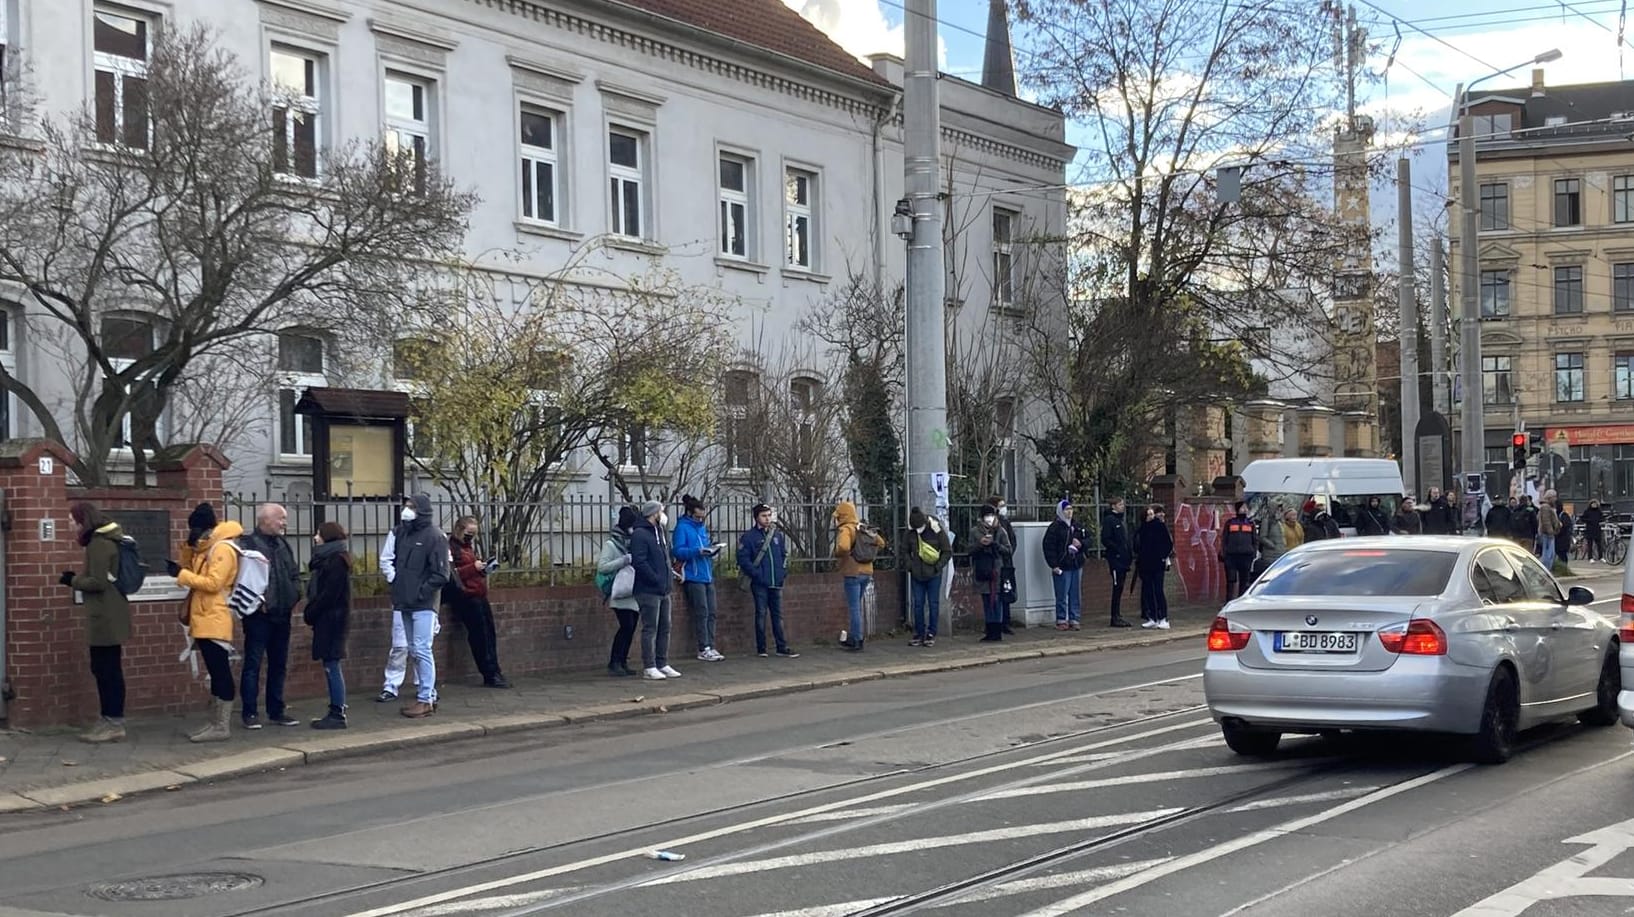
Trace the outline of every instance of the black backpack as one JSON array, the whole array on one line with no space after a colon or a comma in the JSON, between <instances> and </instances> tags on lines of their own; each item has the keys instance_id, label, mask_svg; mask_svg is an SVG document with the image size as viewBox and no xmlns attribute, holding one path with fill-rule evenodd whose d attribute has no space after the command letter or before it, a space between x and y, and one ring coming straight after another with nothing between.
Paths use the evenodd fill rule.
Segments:
<instances>
[{"instance_id":1,"label":"black backpack","mask_svg":"<svg viewBox=\"0 0 1634 917\"><path fill-rule=\"evenodd\" d=\"M121 595L127 597L139 591L144 584L148 567L142 562L137 542L131 536L123 536L118 544L118 559L114 585Z\"/></svg>"}]
</instances>

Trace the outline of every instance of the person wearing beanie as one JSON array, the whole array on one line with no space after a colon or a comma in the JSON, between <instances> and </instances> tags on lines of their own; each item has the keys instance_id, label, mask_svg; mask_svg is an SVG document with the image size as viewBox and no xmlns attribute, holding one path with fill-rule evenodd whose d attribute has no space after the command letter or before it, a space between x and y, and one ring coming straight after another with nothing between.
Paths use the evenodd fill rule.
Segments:
<instances>
[{"instance_id":1,"label":"person wearing beanie","mask_svg":"<svg viewBox=\"0 0 1634 917\"><path fill-rule=\"evenodd\" d=\"M1001 627L1002 634L1013 635L1015 623L1012 617L1011 609L1017 597L1016 580L1016 571L1013 553L1002 558L1003 564L1000 570L999 595L1003 609ZM988 498L985 505L993 508L997 518L998 526L1002 528L1009 543L1014 548L1018 544L1013 527L1008 517L1009 511L1005 499L997 494Z\"/></svg>"},{"instance_id":2,"label":"person wearing beanie","mask_svg":"<svg viewBox=\"0 0 1634 917\"><path fill-rule=\"evenodd\" d=\"M640 621L640 605L634 596L615 597L611 595L612 582L620 570L630 566L633 560L630 550L631 534L642 518L633 506L621 506L618 517L598 558L598 582L618 622L618 629L613 639L608 666L608 675L616 677L627 677L636 674L628 667L628 658L637 625Z\"/></svg>"},{"instance_id":3,"label":"person wearing beanie","mask_svg":"<svg viewBox=\"0 0 1634 917\"><path fill-rule=\"evenodd\" d=\"M681 677L681 673L668 664L668 648L672 618L672 591L675 574L670 565L666 515L662 502L648 501L641 505L640 517L634 524L630 539L631 565L635 568L633 594L638 606L642 625L641 642L644 679L653 680Z\"/></svg>"},{"instance_id":4,"label":"person wearing beanie","mask_svg":"<svg viewBox=\"0 0 1634 917\"><path fill-rule=\"evenodd\" d=\"M715 560L723 546L712 542L706 522L707 508L701 500L687 493L682 498L684 514L675 527L672 550L674 559L682 565L681 575L684 591L693 621L698 660L708 662L723 661L725 657L715 649L717 604L713 572Z\"/></svg>"},{"instance_id":5,"label":"person wearing beanie","mask_svg":"<svg viewBox=\"0 0 1634 917\"><path fill-rule=\"evenodd\" d=\"M126 738L124 719L126 687L122 666L122 644L129 639L131 630L130 605L125 595L117 588L120 548L124 535L119 525L108 518L93 504L81 502L71 506L70 515L79 529L78 542L85 552L83 572L62 571L61 584L81 593L91 670L96 684L100 710L99 722L79 737L81 741L93 744L120 742Z\"/></svg>"},{"instance_id":6,"label":"person wearing beanie","mask_svg":"<svg viewBox=\"0 0 1634 917\"><path fill-rule=\"evenodd\" d=\"M1062 499L1057 506L1057 517L1047 528L1042 541L1042 555L1051 572L1054 591L1056 628L1061 631L1081 629L1081 611L1082 571L1084 564L1084 548L1088 540L1088 532L1074 520L1074 507L1070 499Z\"/></svg>"},{"instance_id":7,"label":"person wearing beanie","mask_svg":"<svg viewBox=\"0 0 1634 917\"><path fill-rule=\"evenodd\" d=\"M980 591L984 617L984 635L981 642L1002 642L1005 607L1000 599L1001 570L1013 553L1013 547L1006 532L999 524L996 507L990 504L983 506L977 524L971 529L969 554L971 559L972 579Z\"/></svg>"},{"instance_id":8,"label":"person wearing beanie","mask_svg":"<svg viewBox=\"0 0 1634 917\"><path fill-rule=\"evenodd\" d=\"M740 573L749 583L755 607L755 638L757 656L768 657L766 641L766 620L769 615L776 654L784 658L795 658L799 655L788 645L784 628L782 608L782 589L787 576L788 552L786 537L775 527L775 515L771 507L759 502L752 509L753 526L740 537L737 544L736 557Z\"/></svg>"},{"instance_id":9,"label":"person wearing beanie","mask_svg":"<svg viewBox=\"0 0 1634 917\"><path fill-rule=\"evenodd\" d=\"M451 551L448 537L435 525L430 495L419 493L405 502L400 513L400 525L394 530L395 550L395 573L390 590L394 614L401 619L416 671L417 699L400 710L403 716L416 719L431 716L438 700L433 642L437 627L437 604L441 592L451 575Z\"/></svg>"},{"instance_id":10,"label":"person wearing beanie","mask_svg":"<svg viewBox=\"0 0 1634 917\"><path fill-rule=\"evenodd\" d=\"M903 547L910 579L910 594L914 634L909 646L933 647L938 626L943 572L952 559L952 547L944 524L933 516L925 513L918 507L912 507L909 516L909 529L903 541Z\"/></svg>"},{"instance_id":11,"label":"person wearing beanie","mask_svg":"<svg viewBox=\"0 0 1634 917\"><path fill-rule=\"evenodd\" d=\"M234 543L244 532L242 526L235 521L219 522L209 504L199 504L188 517L189 535L180 552L181 561L167 561L167 571L188 593L181 618L209 674L211 701L210 719L204 727L189 734L189 740L196 743L224 741L231 737L230 722L236 691L230 662L235 616L228 603L237 579L240 554Z\"/></svg>"}]
</instances>

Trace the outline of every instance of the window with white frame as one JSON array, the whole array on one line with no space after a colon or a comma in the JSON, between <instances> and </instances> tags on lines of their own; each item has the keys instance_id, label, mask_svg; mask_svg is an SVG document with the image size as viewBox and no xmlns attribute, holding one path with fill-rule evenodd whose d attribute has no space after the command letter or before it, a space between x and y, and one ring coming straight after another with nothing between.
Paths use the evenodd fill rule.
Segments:
<instances>
[{"instance_id":1,"label":"window with white frame","mask_svg":"<svg viewBox=\"0 0 1634 917\"><path fill-rule=\"evenodd\" d=\"M94 11L93 34L94 68L94 106L96 135L98 142L142 149L149 147L150 127L148 104L148 79L154 21L118 8L97 5Z\"/></svg>"},{"instance_id":2,"label":"window with white frame","mask_svg":"<svg viewBox=\"0 0 1634 917\"><path fill-rule=\"evenodd\" d=\"M558 114L525 104L519 112L519 133L521 177L521 215L524 220L556 226L559 222L559 202Z\"/></svg>"},{"instance_id":3,"label":"window with white frame","mask_svg":"<svg viewBox=\"0 0 1634 917\"><path fill-rule=\"evenodd\" d=\"M311 418L295 414L295 407L306 388L328 386L325 370L325 340L316 335L299 331L291 331L278 334L279 406L279 453L288 456L310 456L312 452Z\"/></svg>"},{"instance_id":4,"label":"window with white frame","mask_svg":"<svg viewBox=\"0 0 1634 917\"><path fill-rule=\"evenodd\" d=\"M799 376L790 381L790 399L797 431L796 454L800 465L808 467L814 465L818 456L817 427L817 414L823 391L823 382L811 377Z\"/></svg>"},{"instance_id":5,"label":"window with white frame","mask_svg":"<svg viewBox=\"0 0 1634 917\"><path fill-rule=\"evenodd\" d=\"M634 238L643 238L645 219L645 191L646 135L624 128L614 128L609 131L609 144L608 151L611 217L610 228L611 234Z\"/></svg>"},{"instance_id":6,"label":"window with white frame","mask_svg":"<svg viewBox=\"0 0 1634 917\"><path fill-rule=\"evenodd\" d=\"M155 328L150 318L137 315L117 315L104 317L101 322L101 347L113 370L118 373L130 368L135 362L152 354L155 348ZM115 445L122 448L131 448L134 438L133 415L139 407L134 398L133 403L122 419L119 440Z\"/></svg>"},{"instance_id":7,"label":"window with white frame","mask_svg":"<svg viewBox=\"0 0 1634 917\"><path fill-rule=\"evenodd\" d=\"M387 72L385 79L385 147L408 175L407 189L416 193L424 192L429 159L436 153L433 148L434 86L428 81L397 72Z\"/></svg>"},{"instance_id":8,"label":"window with white frame","mask_svg":"<svg viewBox=\"0 0 1634 917\"><path fill-rule=\"evenodd\" d=\"M725 257L748 260L752 249L750 227L753 165L751 160L740 156L723 154L718 157L719 224L720 236L719 254Z\"/></svg>"},{"instance_id":9,"label":"window with white frame","mask_svg":"<svg viewBox=\"0 0 1634 917\"><path fill-rule=\"evenodd\" d=\"M995 207L992 212L993 256L992 274L993 286L993 305L1001 307L1013 306L1015 300L1012 251L1016 214L1012 211Z\"/></svg>"},{"instance_id":10,"label":"window with white frame","mask_svg":"<svg viewBox=\"0 0 1634 917\"><path fill-rule=\"evenodd\" d=\"M274 168L278 173L306 178L317 178L320 144L320 121L322 113L321 83L323 56L303 50L274 45L269 54L269 66L273 91L273 148Z\"/></svg>"},{"instance_id":11,"label":"window with white frame","mask_svg":"<svg viewBox=\"0 0 1634 917\"><path fill-rule=\"evenodd\" d=\"M814 241L816 229L816 197L818 176L812 172L796 168L787 168L785 178L786 264L790 267L808 270L815 268Z\"/></svg>"}]
</instances>

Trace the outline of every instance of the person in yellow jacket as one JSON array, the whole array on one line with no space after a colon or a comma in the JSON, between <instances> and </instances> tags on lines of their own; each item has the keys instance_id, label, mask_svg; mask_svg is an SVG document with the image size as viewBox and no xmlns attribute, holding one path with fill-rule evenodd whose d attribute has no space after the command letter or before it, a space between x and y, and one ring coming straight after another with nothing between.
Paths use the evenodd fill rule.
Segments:
<instances>
[{"instance_id":1,"label":"person in yellow jacket","mask_svg":"<svg viewBox=\"0 0 1634 917\"><path fill-rule=\"evenodd\" d=\"M849 629L841 646L848 650L862 651L865 637L862 602L874 572L873 559L885 546L885 539L875 531L861 527L855 503L842 501L837 504L833 517L837 530L834 554L837 560L837 570L844 578L844 587L849 613Z\"/></svg>"},{"instance_id":2,"label":"person in yellow jacket","mask_svg":"<svg viewBox=\"0 0 1634 917\"><path fill-rule=\"evenodd\" d=\"M168 561L168 571L188 593L181 616L209 674L212 700L209 723L188 737L196 743L222 741L230 739L230 721L235 692L229 654L234 636L234 615L227 604L238 574L239 553L233 542L245 532L239 522L218 522L212 507L207 503L200 503L188 517L189 537L180 550L181 562Z\"/></svg>"}]
</instances>

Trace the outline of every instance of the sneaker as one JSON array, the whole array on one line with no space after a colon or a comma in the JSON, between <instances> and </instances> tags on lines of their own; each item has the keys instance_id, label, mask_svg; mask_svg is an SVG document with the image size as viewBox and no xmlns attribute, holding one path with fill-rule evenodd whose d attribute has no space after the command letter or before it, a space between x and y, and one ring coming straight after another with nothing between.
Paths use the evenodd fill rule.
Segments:
<instances>
[{"instance_id":1,"label":"sneaker","mask_svg":"<svg viewBox=\"0 0 1634 917\"><path fill-rule=\"evenodd\" d=\"M1055 626L1058 631L1066 631L1069 629L1069 625L1065 622L1057 622Z\"/></svg>"},{"instance_id":2,"label":"sneaker","mask_svg":"<svg viewBox=\"0 0 1634 917\"><path fill-rule=\"evenodd\" d=\"M922 647L924 644L924 639L916 637L910 640L909 647Z\"/></svg>"},{"instance_id":3,"label":"sneaker","mask_svg":"<svg viewBox=\"0 0 1634 917\"><path fill-rule=\"evenodd\" d=\"M497 674L492 677L484 679L484 686L489 688L498 689L508 689L512 686L502 674Z\"/></svg>"},{"instance_id":4,"label":"sneaker","mask_svg":"<svg viewBox=\"0 0 1634 917\"><path fill-rule=\"evenodd\" d=\"M388 703L398 700L398 695L394 692L387 690L381 692L375 699L377 703Z\"/></svg>"},{"instance_id":5,"label":"sneaker","mask_svg":"<svg viewBox=\"0 0 1634 917\"><path fill-rule=\"evenodd\" d=\"M258 730L262 728L262 723L257 715L252 714L241 717L242 728L249 730Z\"/></svg>"},{"instance_id":6,"label":"sneaker","mask_svg":"<svg viewBox=\"0 0 1634 917\"><path fill-rule=\"evenodd\" d=\"M1164 619L1157 622L1155 626L1158 629L1167 630L1171 629L1171 625L1168 619Z\"/></svg>"},{"instance_id":7,"label":"sneaker","mask_svg":"<svg viewBox=\"0 0 1634 917\"><path fill-rule=\"evenodd\" d=\"M1081 623L1077 621L1073 621L1068 624L1069 629L1073 631L1077 631L1081 630Z\"/></svg>"},{"instance_id":8,"label":"sneaker","mask_svg":"<svg viewBox=\"0 0 1634 917\"><path fill-rule=\"evenodd\" d=\"M681 673L669 665L665 665L658 670L667 678L677 678L682 677L682 673Z\"/></svg>"},{"instance_id":9,"label":"sneaker","mask_svg":"<svg viewBox=\"0 0 1634 917\"><path fill-rule=\"evenodd\" d=\"M404 717L416 719L428 717L435 712L435 704L416 700L401 709L401 713Z\"/></svg>"},{"instance_id":10,"label":"sneaker","mask_svg":"<svg viewBox=\"0 0 1634 917\"><path fill-rule=\"evenodd\" d=\"M768 658L769 654L763 650L756 651L759 658Z\"/></svg>"},{"instance_id":11,"label":"sneaker","mask_svg":"<svg viewBox=\"0 0 1634 917\"><path fill-rule=\"evenodd\" d=\"M935 646L935 638L928 636L923 642L923 646L928 648Z\"/></svg>"},{"instance_id":12,"label":"sneaker","mask_svg":"<svg viewBox=\"0 0 1634 917\"><path fill-rule=\"evenodd\" d=\"M284 727L292 727L299 726L300 722L294 718L287 715L277 716L269 716L268 720L271 724Z\"/></svg>"},{"instance_id":13,"label":"sneaker","mask_svg":"<svg viewBox=\"0 0 1634 917\"><path fill-rule=\"evenodd\" d=\"M1143 620L1140 626L1144 629L1152 629L1157 627L1157 622L1147 619L1148 620Z\"/></svg>"},{"instance_id":14,"label":"sneaker","mask_svg":"<svg viewBox=\"0 0 1634 917\"><path fill-rule=\"evenodd\" d=\"M714 661L713 655L707 650L697 653L696 658L700 661Z\"/></svg>"},{"instance_id":15,"label":"sneaker","mask_svg":"<svg viewBox=\"0 0 1634 917\"><path fill-rule=\"evenodd\" d=\"M776 654L780 657L790 659L797 658L801 655L789 648L778 649Z\"/></svg>"},{"instance_id":16,"label":"sneaker","mask_svg":"<svg viewBox=\"0 0 1634 917\"><path fill-rule=\"evenodd\" d=\"M660 669L650 667L643 670L643 678L647 680L665 680L667 677Z\"/></svg>"},{"instance_id":17,"label":"sneaker","mask_svg":"<svg viewBox=\"0 0 1634 917\"><path fill-rule=\"evenodd\" d=\"M713 647L709 647L707 651L710 655L710 661L714 661L716 662L723 661L727 658Z\"/></svg>"}]
</instances>

